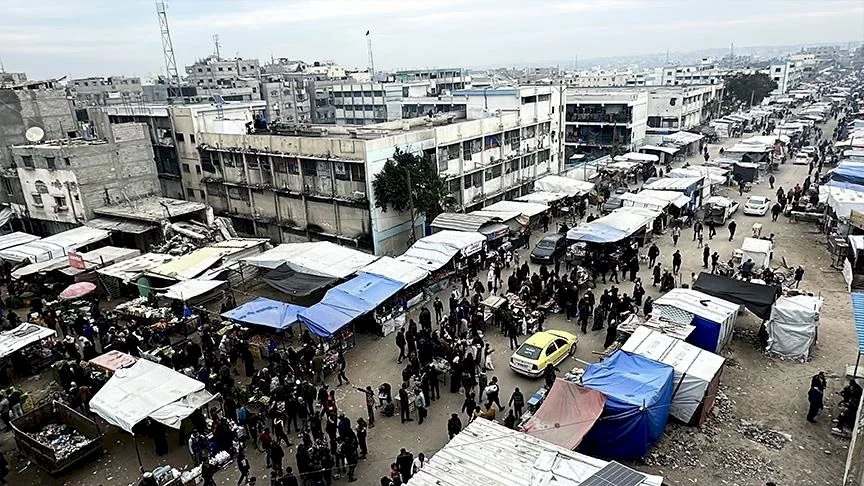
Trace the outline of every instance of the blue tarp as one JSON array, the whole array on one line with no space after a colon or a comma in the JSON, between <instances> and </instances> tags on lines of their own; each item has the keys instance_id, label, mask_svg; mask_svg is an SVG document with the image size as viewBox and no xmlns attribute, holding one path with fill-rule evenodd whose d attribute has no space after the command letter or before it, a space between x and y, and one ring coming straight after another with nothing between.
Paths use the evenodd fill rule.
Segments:
<instances>
[{"instance_id":1,"label":"blue tarp","mask_svg":"<svg viewBox=\"0 0 864 486\"><path fill-rule=\"evenodd\" d=\"M831 181L846 182L859 185L864 185L864 164L855 164L855 166L850 165L844 166L839 166L832 171L831 177Z\"/></svg>"},{"instance_id":2,"label":"blue tarp","mask_svg":"<svg viewBox=\"0 0 864 486\"><path fill-rule=\"evenodd\" d=\"M249 302L248 302L222 314L224 318L246 323L274 328L278 330L283 330L289 328L298 321L298 313L306 309L305 307L295 305L269 299L263 297L259 297Z\"/></svg>"},{"instance_id":3,"label":"blue tarp","mask_svg":"<svg viewBox=\"0 0 864 486\"><path fill-rule=\"evenodd\" d=\"M851 293L851 297L853 308L854 324L858 341L858 345L859 353L864 353L864 293L854 292Z\"/></svg>"},{"instance_id":4,"label":"blue tarp","mask_svg":"<svg viewBox=\"0 0 864 486\"><path fill-rule=\"evenodd\" d=\"M358 317L373 310L403 288L405 284L389 278L372 274L361 273L356 277L328 291L320 302L300 312L298 316L307 326L312 333L322 337L330 337L337 331Z\"/></svg>"},{"instance_id":5,"label":"blue tarp","mask_svg":"<svg viewBox=\"0 0 864 486\"><path fill-rule=\"evenodd\" d=\"M864 185L860 185L852 183L833 180L830 180L824 184L826 186L837 187L848 190L858 192L864 192Z\"/></svg>"},{"instance_id":6,"label":"blue tarp","mask_svg":"<svg viewBox=\"0 0 864 486\"><path fill-rule=\"evenodd\" d=\"M613 460L635 460L644 457L648 451L648 447L659 439L665 431L673 390L674 371L672 367L638 355L619 351L600 363L588 365L581 382L586 387L603 393L607 398L602 415L583 440L579 450L593 456Z\"/></svg>"}]
</instances>

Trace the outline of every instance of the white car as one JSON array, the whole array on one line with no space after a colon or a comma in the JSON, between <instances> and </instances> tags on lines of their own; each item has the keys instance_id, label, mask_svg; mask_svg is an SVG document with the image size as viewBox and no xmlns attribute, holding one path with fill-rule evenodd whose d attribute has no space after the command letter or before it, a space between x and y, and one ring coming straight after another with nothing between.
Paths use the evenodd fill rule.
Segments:
<instances>
[{"instance_id":1,"label":"white car","mask_svg":"<svg viewBox=\"0 0 864 486\"><path fill-rule=\"evenodd\" d=\"M811 157L808 154L804 153L798 153L792 161L793 165L809 165L811 161Z\"/></svg>"},{"instance_id":2,"label":"white car","mask_svg":"<svg viewBox=\"0 0 864 486\"><path fill-rule=\"evenodd\" d=\"M751 196L744 205L744 209L743 211L745 215L749 215L764 216L770 208L770 199L762 196Z\"/></svg>"}]
</instances>

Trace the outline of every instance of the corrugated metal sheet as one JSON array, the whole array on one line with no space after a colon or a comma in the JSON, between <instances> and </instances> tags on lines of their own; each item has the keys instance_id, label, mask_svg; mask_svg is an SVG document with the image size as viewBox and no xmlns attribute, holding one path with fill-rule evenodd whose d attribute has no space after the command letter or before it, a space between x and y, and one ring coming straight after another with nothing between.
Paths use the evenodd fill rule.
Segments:
<instances>
[{"instance_id":1,"label":"corrugated metal sheet","mask_svg":"<svg viewBox=\"0 0 864 486\"><path fill-rule=\"evenodd\" d=\"M142 222L109 218L95 218L86 222L85 225L94 228L112 231L116 231L133 234L140 234L149 231L158 227L157 225Z\"/></svg>"},{"instance_id":2,"label":"corrugated metal sheet","mask_svg":"<svg viewBox=\"0 0 864 486\"><path fill-rule=\"evenodd\" d=\"M481 216L473 214L453 213L440 213L433 221L431 227L438 229L446 229L458 231L478 231L480 227L490 221L490 217Z\"/></svg>"},{"instance_id":3,"label":"corrugated metal sheet","mask_svg":"<svg viewBox=\"0 0 864 486\"><path fill-rule=\"evenodd\" d=\"M856 292L851 294L851 298L853 307L854 323L858 340L858 345L859 353L864 353L864 293L860 293Z\"/></svg>"}]
</instances>

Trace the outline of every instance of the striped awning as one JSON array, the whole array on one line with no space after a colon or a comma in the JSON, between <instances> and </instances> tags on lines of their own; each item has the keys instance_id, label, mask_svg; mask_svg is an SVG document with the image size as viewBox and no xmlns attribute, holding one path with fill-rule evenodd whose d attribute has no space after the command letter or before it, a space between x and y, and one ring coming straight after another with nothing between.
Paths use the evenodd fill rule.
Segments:
<instances>
[{"instance_id":1,"label":"striped awning","mask_svg":"<svg viewBox=\"0 0 864 486\"><path fill-rule=\"evenodd\" d=\"M851 293L851 297L853 309L854 323L858 340L858 345L859 353L864 353L864 293L856 292Z\"/></svg>"}]
</instances>

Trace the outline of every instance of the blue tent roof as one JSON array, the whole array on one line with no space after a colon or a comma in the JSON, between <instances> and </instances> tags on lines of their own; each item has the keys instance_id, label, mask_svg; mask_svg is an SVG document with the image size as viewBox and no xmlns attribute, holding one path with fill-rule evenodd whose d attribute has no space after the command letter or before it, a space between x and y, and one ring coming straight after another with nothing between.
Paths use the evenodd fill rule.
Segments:
<instances>
[{"instance_id":1,"label":"blue tent roof","mask_svg":"<svg viewBox=\"0 0 864 486\"><path fill-rule=\"evenodd\" d=\"M854 323L858 340L858 345L859 353L864 353L864 293L854 292L851 293L851 297L853 308Z\"/></svg>"},{"instance_id":2,"label":"blue tent roof","mask_svg":"<svg viewBox=\"0 0 864 486\"><path fill-rule=\"evenodd\" d=\"M831 181L846 182L860 185L864 185L864 164L849 164L844 166L839 166L832 171L831 177Z\"/></svg>"},{"instance_id":3,"label":"blue tent roof","mask_svg":"<svg viewBox=\"0 0 864 486\"><path fill-rule=\"evenodd\" d=\"M583 440L579 449L596 457L621 460L635 460L645 456L650 445L658 440L665 431L673 390L673 379L674 371L672 367L638 355L619 351L600 363L588 365L582 379L583 385L606 395L607 399L602 415Z\"/></svg>"},{"instance_id":4,"label":"blue tent roof","mask_svg":"<svg viewBox=\"0 0 864 486\"><path fill-rule=\"evenodd\" d=\"M279 330L283 330L290 327L298 321L298 313L306 309L305 307L295 305L269 299L263 297L259 297L249 302L248 302L222 314L224 318L251 324L269 327Z\"/></svg>"},{"instance_id":5,"label":"blue tent roof","mask_svg":"<svg viewBox=\"0 0 864 486\"><path fill-rule=\"evenodd\" d=\"M320 302L300 312L298 316L307 326L312 333L322 337L328 337L358 317L375 309L382 303L394 295L406 285L390 278L372 274L361 273L356 277L328 291Z\"/></svg>"}]
</instances>

